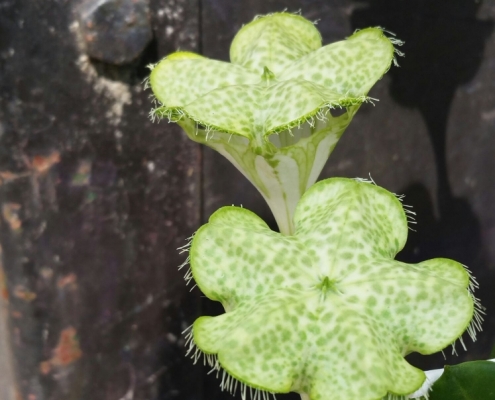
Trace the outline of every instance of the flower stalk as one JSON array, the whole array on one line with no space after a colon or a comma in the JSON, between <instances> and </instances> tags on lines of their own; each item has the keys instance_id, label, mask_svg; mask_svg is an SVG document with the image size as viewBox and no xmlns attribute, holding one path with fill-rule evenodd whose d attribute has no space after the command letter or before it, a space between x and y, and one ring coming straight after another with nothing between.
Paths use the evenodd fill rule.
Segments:
<instances>
[{"instance_id":1,"label":"flower stalk","mask_svg":"<svg viewBox=\"0 0 495 400\"><path fill-rule=\"evenodd\" d=\"M250 145L245 138L220 132L213 132L198 128L197 124L190 120L179 120L178 123L192 140L209 146L224 156L257 188L271 209L281 233L289 235L294 233L293 216L297 203L306 190L315 183L329 156L346 128L359 108L359 104L347 108L344 113L337 117L333 117L328 109L322 116L314 117L298 126L269 137L269 142L265 144L265 149L263 153L259 154L258 148Z\"/></svg>"}]
</instances>

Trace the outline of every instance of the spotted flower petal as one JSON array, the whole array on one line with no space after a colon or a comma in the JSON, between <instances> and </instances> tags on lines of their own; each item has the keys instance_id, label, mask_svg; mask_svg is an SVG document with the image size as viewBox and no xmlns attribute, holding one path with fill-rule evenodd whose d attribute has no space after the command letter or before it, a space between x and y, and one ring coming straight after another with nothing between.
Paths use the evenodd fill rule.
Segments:
<instances>
[{"instance_id":1,"label":"spotted flower petal","mask_svg":"<svg viewBox=\"0 0 495 400\"><path fill-rule=\"evenodd\" d=\"M214 148L230 160L258 189L267 201L283 233L293 233L293 214L298 201L307 188L314 183L335 145L361 104L368 100L367 94L371 87L389 68L394 58L394 40L387 37L380 28L370 28L359 31L346 40L322 47L320 35L314 24L298 15L286 13L277 13L259 18L243 27L234 39L230 51L231 63L216 61L188 52L173 53L154 67L150 77L150 84L159 105L152 115L179 123L191 139ZM333 117L330 109L345 108L345 114Z\"/></svg>"},{"instance_id":2,"label":"spotted flower petal","mask_svg":"<svg viewBox=\"0 0 495 400\"><path fill-rule=\"evenodd\" d=\"M424 373L407 363L403 357L412 352L428 354L441 350L456 340L470 325L477 304L470 290L470 276L463 266L451 260L435 259L412 265L393 260L407 239L407 220L401 204L394 195L372 184L343 178L333 178L318 183L308 190L299 203L295 213L295 234L284 235L271 231L259 217L244 208L226 207L216 212L194 237L190 250L191 273L197 284L206 296L223 304L226 313L216 317L201 317L194 323L190 342L207 355L213 367L224 369L230 390L235 387L232 377L249 387L272 393L298 392L312 400L376 400L388 395L407 395L417 390L425 379Z\"/></svg>"}]
</instances>

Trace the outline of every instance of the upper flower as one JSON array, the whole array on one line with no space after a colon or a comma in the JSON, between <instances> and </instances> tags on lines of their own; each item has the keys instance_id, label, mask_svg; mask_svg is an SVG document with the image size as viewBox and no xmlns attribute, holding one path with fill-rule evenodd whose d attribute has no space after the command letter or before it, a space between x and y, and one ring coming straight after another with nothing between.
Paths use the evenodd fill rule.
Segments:
<instances>
[{"instance_id":1,"label":"upper flower","mask_svg":"<svg viewBox=\"0 0 495 400\"><path fill-rule=\"evenodd\" d=\"M321 37L314 24L298 15L286 13L277 13L256 19L242 28L233 40L230 52L231 63L212 60L190 52L175 52L153 67L149 82L159 104L152 115L178 122L192 140L208 145L229 159L259 190L272 210L281 232L288 234L293 233L293 214L297 203L302 195L317 179L330 154L374 83L388 70L394 58L394 43L401 43L386 37L380 28L370 28L359 31L346 40L321 47ZM346 111L337 117L330 113L331 108L342 108Z\"/></svg>"},{"instance_id":2,"label":"upper flower","mask_svg":"<svg viewBox=\"0 0 495 400\"><path fill-rule=\"evenodd\" d=\"M226 313L217 317L200 317L194 324L191 338L196 346L207 355L214 366L224 368L228 374L249 386L270 392L294 391L308 395L311 400L376 400L388 394L406 395L418 390L425 378L424 373L404 360L404 356L412 352L428 354L438 351L455 341L467 329L474 335L474 327L469 325L476 307L470 288L470 276L460 263L446 259L434 259L411 265L393 260L407 239L407 220L401 204L393 194L372 184L341 178L335 178L316 183L302 198L296 209L294 236L284 236L270 230L258 216L243 208L225 207L216 212L194 237L190 251L191 272L198 286L206 296L223 304Z\"/></svg>"},{"instance_id":3,"label":"upper flower","mask_svg":"<svg viewBox=\"0 0 495 400\"><path fill-rule=\"evenodd\" d=\"M394 56L394 46L380 28L370 28L359 31L346 40L322 47L320 34L313 23L298 15L286 13L277 13L259 18L242 28L233 40L230 51L231 63L212 60L190 52L176 52L166 58L153 68L150 78L151 88L161 105L154 113L159 116L167 116L173 120L188 118L211 130L246 137L258 153L274 152L274 144L267 140L269 136L300 125L313 116L334 107L345 107L362 103L371 87L389 68Z\"/></svg>"}]
</instances>

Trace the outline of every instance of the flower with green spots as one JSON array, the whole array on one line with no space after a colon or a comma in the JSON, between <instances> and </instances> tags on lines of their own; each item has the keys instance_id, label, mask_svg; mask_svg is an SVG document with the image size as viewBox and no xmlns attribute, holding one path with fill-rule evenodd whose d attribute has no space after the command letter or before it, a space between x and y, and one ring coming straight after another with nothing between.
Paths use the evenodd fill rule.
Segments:
<instances>
[{"instance_id":1,"label":"flower with green spots","mask_svg":"<svg viewBox=\"0 0 495 400\"><path fill-rule=\"evenodd\" d=\"M393 194L371 183L342 178L332 178L315 184L303 196L295 210L293 235L285 235L272 231L259 217L244 208L226 207L219 209L194 236L190 249L190 276L208 298L222 303L226 313L216 317L199 317L188 334L189 346L196 359L203 353L209 363L222 374L222 387L234 391L239 386L244 396L250 392L259 400L267 398L269 393L299 392L304 400L370 400L400 398L416 391L423 383L426 375L403 359L410 352L430 354L441 350L458 339L466 330L474 338L480 322L479 303L472 293L475 283L462 265L452 260L439 258L412 265L395 261L394 256L405 246L408 230L407 218L401 203Z\"/></svg>"},{"instance_id":2,"label":"flower with green spots","mask_svg":"<svg viewBox=\"0 0 495 400\"><path fill-rule=\"evenodd\" d=\"M270 206L281 232L287 234L294 233L293 214L300 197L316 180L334 147L362 103L368 100L367 93L389 68L394 59L394 44L402 44L397 40L388 38L380 28L369 28L356 32L346 40L322 47L321 37L313 23L298 15L286 13L277 13L258 18L241 29L235 37L230 49L231 63L212 60L193 53L180 51L170 55L153 67L149 82L159 106L151 114L178 123L192 140L208 145L226 157L256 186ZM341 116L332 116L330 109L346 109Z\"/></svg>"}]
</instances>

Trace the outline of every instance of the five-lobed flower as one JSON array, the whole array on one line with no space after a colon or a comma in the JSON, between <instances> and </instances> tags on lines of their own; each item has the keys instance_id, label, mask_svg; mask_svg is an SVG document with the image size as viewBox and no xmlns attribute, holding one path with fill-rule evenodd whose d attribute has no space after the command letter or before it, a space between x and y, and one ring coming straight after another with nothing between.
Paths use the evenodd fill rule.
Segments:
<instances>
[{"instance_id":1,"label":"five-lobed flower","mask_svg":"<svg viewBox=\"0 0 495 400\"><path fill-rule=\"evenodd\" d=\"M315 184L303 196L295 212L295 234L288 236L272 231L259 217L244 208L224 207L213 214L207 224L200 228L194 237L190 250L191 273L197 285L208 298L222 303L227 313L216 317L201 317L197 319L190 334L190 344L206 354L212 366L226 370L223 387L234 389L236 380L263 392L284 393L295 391L312 400L377 400L387 395L407 395L417 390L424 381L425 374L405 361L404 356L412 352L427 354L439 351L455 341L467 329L474 338L479 321L478 304L471 291L473 284L469 274L461 264L451 260L438 258L411 265L393 260L406 242L408 230L406 215L399 200L391 193L372 184L343 178L333 178Z\"/></svg>"},{"instance_id":2,"label":"five-lobed flower","mask_svg":"<svg viewBox=\"0 0 495 400\"><path fill-rule=\"evenodd\" d=\"M389 68L394 58L394 44L399 42L386 36L380 28L369 28L356 32L346 40L322 47L321 37L313 23L298 15L287 13L276 13L258 18L241 29L233 40L230 51L231 63L212 60L193 53L180 51L170 55L153 67L149 82L159 105L153 112L154 116L177 122L192 140L208 145L229 159L259 190L269 205L282 233L289 234L294 231L293 214L297 203L301 196L316 180L334 147L362 103L368 100L367 93ZM341 116L332 116L330 109L346 109Z\"/></svg>"}]
</instances>

